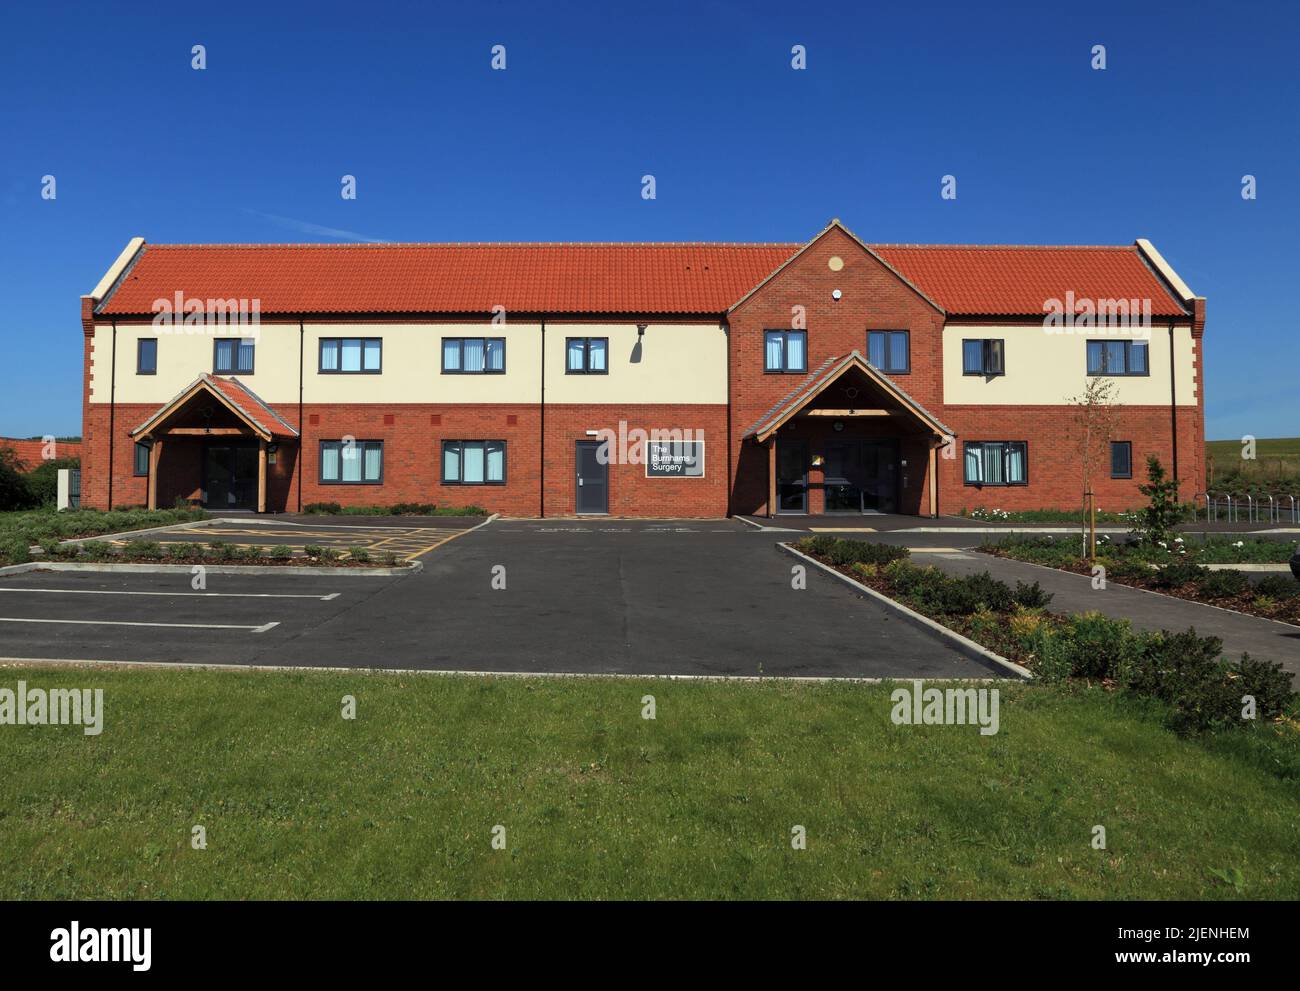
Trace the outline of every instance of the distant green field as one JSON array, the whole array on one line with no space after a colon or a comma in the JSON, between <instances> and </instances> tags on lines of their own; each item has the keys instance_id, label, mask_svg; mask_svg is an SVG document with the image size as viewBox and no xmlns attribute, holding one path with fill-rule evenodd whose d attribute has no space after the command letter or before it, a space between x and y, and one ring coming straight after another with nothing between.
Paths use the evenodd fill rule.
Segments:
<instances>
[{"instance_id":1,"label":"distant green field","mask_svg":"<svg viewBox=\"0 0 1300 991\"><path fill-rule=\"evenodd\" d=\"M1280 492L1300 492L1300 438L1256 439L1253 461L1242 458L1244 446L1240 439L1208 441L1206 445L1208 483L1213 488L1255 488Z\"/></svg>"}]
</instances>

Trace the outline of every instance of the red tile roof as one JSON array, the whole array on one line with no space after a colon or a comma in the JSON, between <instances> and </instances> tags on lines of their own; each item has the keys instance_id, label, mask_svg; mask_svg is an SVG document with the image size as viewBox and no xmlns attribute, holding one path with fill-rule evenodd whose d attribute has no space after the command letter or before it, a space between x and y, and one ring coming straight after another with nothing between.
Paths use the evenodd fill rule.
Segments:
<instances>
[{"instance_id":1,"label":"red tile roof","mask_svg":"<svg viewBox=\"0 0 1300 991\"><path fill-rule=\"evenodd\" d=\"M39 439L21 439L0 437L0 449L7 448L13 451L24 471L31 471L42 465L45 442ZM81 454L81 441L56 441L54 445L55 459L70 458L79 458Z\"/></svg>"},{"instance_id":2,"label":"red tile roof","mask_svg":"<svg viewBox=\"0 0 1300 991\"><path fill-rule=\"evenodd\" d=\"M1150 299L1152 316L1182 316L1187 312L1147 265L1137 246L1066 247L1001 246L873 245L873 249L892 267L949 313L963 315L1039 315L1048 299L1065 301L1067 292L1072 290L1076 299Z\"/></svg>"},{"instance_id":3,"label":"red tile roof","mask_svg":"<svg viewBox=\"0 0 1300 991\"><path fill-rule=\"evenodd\" d=\"M220 394L254 430L270 438L279 437L299 437L299 431L269 406L246 385L235 378L205 374L201 375L170 400L162 405L146 420L130 431L131 437L137 437L154 429L176 410L181 408L202 387Z\"/></svg>"},{"instance_id":4,"label":"red tile roof","mask_svg":"<svg viewBox=\"0 0 1300 991\"><path fill-rule=\"evenodd\" d=\"M182 292L186 298L259 300L262 314L335 313L487 313L500 304L509 312L545 313L722 314L802 248L799 244L654 243L574 244L146 245L97 312L107 316L151 314L155 300ZM1079 299L1151 299L1154 316L1184 315L1186 311L1147 265L1136 247L1045 247L873 245L872 249L931 300L954 315L1041 315L1045 301L1073 291Z\"/></svg>"},{"instance_id":5,"label":"red tile roof","mask_svg":"<svg viewBox=\"0 0 1300 991\"><path fill-rule=\"evenodd\" d=\"M261 313L487 313L500 304L509 311L543 313L721 313L786 260L798 245L728 244L407 244L399 245L148 245L101 311L104 315L151 314L154 300L182 291L186 297L260 299Z\"/></svg>"}]
</instances>

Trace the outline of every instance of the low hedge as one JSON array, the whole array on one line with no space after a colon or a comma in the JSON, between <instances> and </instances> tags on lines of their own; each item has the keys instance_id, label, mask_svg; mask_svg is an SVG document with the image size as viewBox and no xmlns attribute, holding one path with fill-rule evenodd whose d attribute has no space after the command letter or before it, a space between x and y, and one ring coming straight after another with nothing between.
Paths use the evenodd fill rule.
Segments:
<instances>
[{"instance_id":1,"label":"low hedge","mask_svg":"<svg viewBox=\"0 0 1300 991\"><path fill-rule=\"evenodd\" d=\"M960 577L948 575L936 567L916 567L895 546L812 536L796 545L802 550L832 564L979 643L1030 668L1046 682L1074 679L1100 680L1135 694L1155 698L1170 706L1172 726L1180 732L1196 732L1243 725L1243 696L1253 696L1258 719L1277 719L1297 702L1290 675L1280 664L1253 659L1245 653L1235 662L1223 658L1220 638L1199 636L1193 628L1181 633L1134 631L1127 620L1112 619L1096 612L1070 616L1046 611L1052 597L1037 584L1009 586L985 572ZM1199 578L1235 584L1235 580L1209 577L1229 573L1197 569ZM876 556L893 558L882 565L871 559Z\"/></svg>"},{"instance_id":2,"label":"low hedge","mask_svg":"<svg viewBox=\"0 0 1300 991\"><path fill-rule=\"evenodd\" d=\"M305 515L350 515L373 516L483 516L488 515L487 509L477 506L438 506L434 504L401 502L386 506L373 505L369 506L343 506L336 502L315 502L304 505L302 511Z\"/></svg>"}]
</instances>

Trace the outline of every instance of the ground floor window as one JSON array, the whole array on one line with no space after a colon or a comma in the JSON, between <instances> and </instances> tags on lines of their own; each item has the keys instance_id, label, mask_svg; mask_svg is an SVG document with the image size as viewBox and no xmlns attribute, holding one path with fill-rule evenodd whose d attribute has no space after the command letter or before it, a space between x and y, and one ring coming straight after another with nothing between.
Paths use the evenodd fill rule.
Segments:
<instances>
[{"instance_id":1,"label":"ground floor window","mask_svg":"<svg viewBox=\"0 0 1300 991\"><path fill-rule=\"evenodd\" d=\"M981 442L966 442L964 450L964 482L969 485L999 486L1027 484L1027 441L985 441Z\"/></svg>"},{"instance_id":2,"label":"ground floor window","mask_svg":"<svg viewBox=\"0 0 1300 991\"><path fill-rule=\"evenodd\" d=\"M324 484L381 484L383 477L383 441L344 441L322 441L320 447L320 482Z\"/></svg>"},{"instance_id":3,"label":"ground floor window","mask_svg":"<svg viewBox=\"0 0 1300 991\"><path fill-rule=\"evenodd\" d=\"M134 448L134 457L133 472L135 476L147 476L149 472L150 452L149 446L141 443L135 443Z\"/></svg>"},{"instance_id":4,"label":"ground floor window","mask_svg":"<svg viewBox=\"0 0 1300 991\"><path fill-rule=\"evenodd\" d=\"M505 440L445 440L442 445L442 484L462 484L466 485L485 484L505 484Z\"/></svg>"},{"instance_id":5,"label":"ground floor window","mask_svg":"<svg viewBox=\"0 0 1300 991\"><path fill-rule=\"evenodd\" d=\"M1121 479L1132 478L1132 446L1130 441L1115 441L1110 444L1111 460L1111 477Z\"/></svg>"}]
</instances>

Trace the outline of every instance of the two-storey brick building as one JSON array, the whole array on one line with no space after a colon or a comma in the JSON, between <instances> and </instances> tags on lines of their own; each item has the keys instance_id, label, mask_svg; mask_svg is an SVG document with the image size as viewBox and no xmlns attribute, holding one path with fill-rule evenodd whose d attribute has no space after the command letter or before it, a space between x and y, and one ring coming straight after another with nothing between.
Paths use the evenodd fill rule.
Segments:
<instances>
[{"instance_id":1,"label":"two-storey brick building","mask_svg":"<svg viewBox=\"0 0 1300 991\"><path fill-rule=\"evenodd\" d=\"M1178 475L1186 498L1203 486L1203 305L1149 243L1096 247L868 245L835 221L806 244L541 244L151 245L134 239L81 306L85 345L83 505L171 505L179 498L218 510L294 511L306 503L479 505L510 515L720 516L734 514L898 512L929 515L979 507L1032 508L1078 505L1081 489L1078 397L1091 379L1111 379L1115 400L1093 487L1107 509L1137 505L1144 458L1154 453Z\"/></svg>"}]
</instances>

